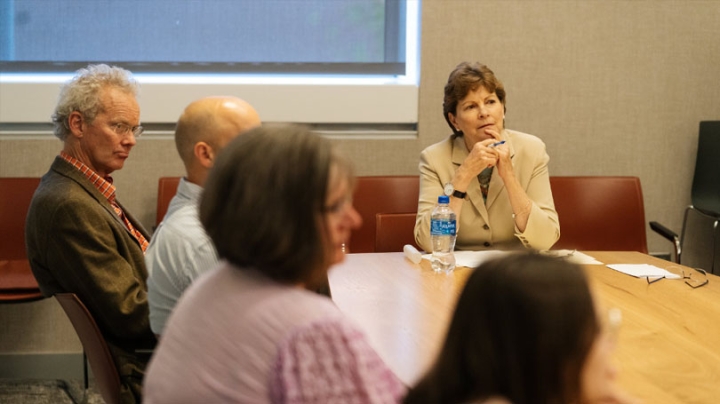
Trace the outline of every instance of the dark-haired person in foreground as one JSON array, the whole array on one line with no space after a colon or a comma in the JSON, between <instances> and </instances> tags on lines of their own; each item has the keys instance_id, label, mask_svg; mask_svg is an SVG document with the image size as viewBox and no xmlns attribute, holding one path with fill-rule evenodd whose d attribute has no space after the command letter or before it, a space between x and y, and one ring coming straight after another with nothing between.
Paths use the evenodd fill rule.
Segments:
<instances>
[{"instance_id":1,"label":"dark-haired person in foreground","mask_svg":"<svg viewBox=\"0 0 720 404\"><path fill-rule=\"evenodd\" d=\"M78 71L75 77L62 88L53 117L55 135L63 141L63 148L43 178L32 199L26 222L26 248L31 267L44 295L68 292L77 294L93 316L108 344L122 382L122 402L127 403L140 402L142 377L149 355L136 352L154 347L155 338L149 327L146 278L147 274L143 256L149 236L142 226L117 200L111 174L122 168L142 131L139 106L136 100L138 85L128 70L104 65L92 65Z\"/></svg>"},{"instance_id":2,"label":"dark-haired person in foreground","mask_svg":"<svg viewBox=\"0 0 720 404\"><path fill-rule=\"evenodd\" d=\"M350 162L340 156L326 139L299 127L260 127L247 132L231 141L222 151L209 175L200 204L200 220L216 246L221 262L218 268L203 275L187 289L170 318L149 367L144 386L146 403L395 403L401 399L405 389L372 348L363 333L343 315L328 297L311 291L326 284L329 267L344 260L343 244L347 242L351 231L361 225L361 218L352 205L353 177Z\"/></svg>"},{"instance_id":3,"label":"dark-haired person in foreground","mask_svg":"<svg viewBox=\"0 0 720 404\"><path fill-rule=\"evenodd\" d=\"M522 404L588 404L592 403L621 404L636 403L616 386L616 371L611 363L620 313L616 310L603 310L592 295L582 268L566 261L536 254L516 253L480 265L470 276L457 304L443 347L434 365L405 398L405 404L503 403Z\"/></svg>"}]
</instances>

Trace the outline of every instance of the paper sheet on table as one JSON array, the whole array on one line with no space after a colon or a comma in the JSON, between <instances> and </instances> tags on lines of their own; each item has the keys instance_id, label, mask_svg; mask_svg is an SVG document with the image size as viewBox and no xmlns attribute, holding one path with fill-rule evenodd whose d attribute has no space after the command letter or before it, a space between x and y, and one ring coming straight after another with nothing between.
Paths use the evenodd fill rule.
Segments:
<instances>
[{"instance_id":1,"label":"paper sheet on table","mask_svg":"<svg viewBox=\"0 0 720 404\"><path fill-rule=\"evenodd\" d=\"M491 250L487 251L455 251L454 253L456 261L456 266L460 266L474 268L487 260L508 254L508 251ZM432 257L432 254L425 254L421 257L430 261Z\"/></svg>"},{"instance_id":2,"label":"paper sheet on table","mask_svg":"<svg viewBox=\"0 0 720 404\"><path fill-rule=\"evenodd\" d=\"M488 250L490 251L455 251L456 266L461 266L474 268L487 260L512 253L512 251ZM602 265L603 263L588 255L574 250L552 250L542 252L543 254L566 259L571 262L582 265ZM432 254L424 254L421 258L431 260Z\"/></svg>"},{"instance_id":3,"label":"paper sheet on table","mask_svg":"<svg viewBox=\"0 0 720 404\"><path fill-rule=\"evenodd\" d=\"M647 264L609 264L607 267L626 274L636 277L664 277L668 279L678 279L680 276L661 268Z\"/></svg>"},{"instance_id":4,"label":"paper sheet on table","mask_svg":"<svg viewBox=\"0 0 720 404\"><path fill-rule=\"evenodd\" d=\"M570 250L564 249L562 250L552 250L542 251L541 254L561 258L563 258L571 262L581 265L602 265L604 264L593 257L575 250Z\"/></svg>"}]
</instances>

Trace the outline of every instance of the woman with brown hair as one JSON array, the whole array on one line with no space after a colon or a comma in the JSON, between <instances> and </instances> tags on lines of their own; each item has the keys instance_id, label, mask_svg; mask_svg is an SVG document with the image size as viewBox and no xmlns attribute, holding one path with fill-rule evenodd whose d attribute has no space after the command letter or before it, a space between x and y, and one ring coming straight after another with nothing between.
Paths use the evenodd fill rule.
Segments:
<instances>
[{"instance_id":1,"label":"woman with brown hair","mask_svg":"<svg viewBox=\"0 0 720 404\"><path fill-rule=\"evenodd\" d=\"M443 115L454 133L446 139L423 150L420 157L420 193L415 233L416 243L427 251L431 251L430 218L439 196L444 194L450 197L450 206L457 216L457 231L456 250L513 249L525 248L537 250L547 250L559 239L560 231L549 182L548 157L544 143L538 137L505 128L506 94L504 86L486 65L463 62L452 71L444 88Z\"/></svg>"},{"instance_id":2,"label":"woman with brown hair","mask_svg":"<svg viewBox=\"0 0 720 404\"><path fill-rule=\"evenodd\" d=\"M207 273L185 292L171 316L150 365L145 382L145 403L201 403L205 402L268 403L341 402L364 403L395 403L404 395L404 387L369 345L363 333L343 315L327 296L312 292L326 285L329 267L344 260L343 244L348 241L351 230L360 226L361 218L352 205L353 177L351 164L336 151L326 139L299 127L261 127L245 133L231 141L221 152L208 178L200 207L200 220L216 246L221 262L218 268Z\"/></svg>"},{"instance_id":3,"label":"woman with brown hair","mask_svg":"<svg viewBox=\"0 0 720 404\"><path fill-rule=\"evenodd\" d=\"M616 372L610 361L620 320L617 309L609 312L601 309L593 297L581 267L563 260L530 253L513 253L507 256L481 264L470 276L457 304L444 344L435 364L406 397L405 404L434 403L508 403L517 404L628 403L635 402L618 389L615 383Z\"/></svg>"}]
</instances>

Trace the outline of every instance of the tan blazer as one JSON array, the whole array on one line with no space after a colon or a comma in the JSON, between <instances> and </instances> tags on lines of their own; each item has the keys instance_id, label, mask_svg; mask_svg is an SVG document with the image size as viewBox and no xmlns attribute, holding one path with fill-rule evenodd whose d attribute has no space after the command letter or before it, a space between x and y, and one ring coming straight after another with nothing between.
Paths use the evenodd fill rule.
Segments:
<instances>
[{"instance_id":1,"label":"tan blazer","mask_svg":"<svg viewBox=\"0 0 720 404\"><path fill-rule=\"evenodd\" d=\"M522 233L516 228L510 203L503 181L494 169L489 186L487 204L483 200L478 178L474 178L468 187L466 199L462 207L456 245L456 250L516 249L524 247L539 250L549 249L558 239L560 234L559 223L549 183L548 163L549 159L544 143L538 137L506 129L502 134L510 149L512 162L515 175L533 203L526 230ZM443 186L451 181L453 174L469 154L463 137L452 136L423 150L420 157L420 193L415 230L415 237L417 244L427 251L431 251L430 228L431 212L436 205L438 196L443 194Z\"/></svg>"}]
</instances>

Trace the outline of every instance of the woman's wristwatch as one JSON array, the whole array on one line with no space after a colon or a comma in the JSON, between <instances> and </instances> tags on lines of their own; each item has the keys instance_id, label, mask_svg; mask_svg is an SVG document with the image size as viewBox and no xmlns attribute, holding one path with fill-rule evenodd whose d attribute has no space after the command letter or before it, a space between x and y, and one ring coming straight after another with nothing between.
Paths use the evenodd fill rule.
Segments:
<instances>
[{"instance_id":1,"label":"woman's wristwatch","mask_svg":"<svg viewBox=\"0 0 720 404\"><path fill-rule=\"evenodd\" d=\"M465 199L467 194L467 192L462 192L454 189L452 183L446 183L444 187L444 194L447 196L452 196L459 199Z\"/></svg>"}]
</instances>

